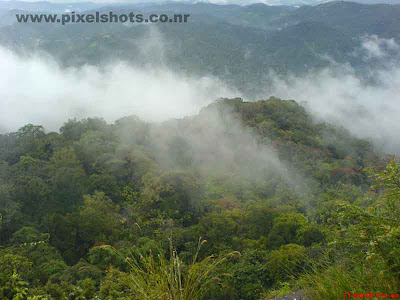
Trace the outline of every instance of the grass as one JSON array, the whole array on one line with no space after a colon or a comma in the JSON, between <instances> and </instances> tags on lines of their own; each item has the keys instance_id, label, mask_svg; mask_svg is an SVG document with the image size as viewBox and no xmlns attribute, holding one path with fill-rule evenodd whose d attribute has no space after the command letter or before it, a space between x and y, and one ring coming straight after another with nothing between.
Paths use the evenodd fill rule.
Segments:
<instances>
[{"instance_id":1,"label":"grass","mask_svg":"<svg viewBox=\"0 0 400 300\"><path fill-rule=\"evenodd\" d=\"M263 299L269 299L286 295L292 293L294 289L289 282L280 282L278 288L267 291L263 296Z\"/></svg>"},{"instance_id":2,"label":"grass","mask_svg":"<svg viewBox=\"0 0 400 300\"><path fill-rule=\"evenodd\" d=\"M227 255L220 257L210 256L198 262L198 256L201 246L207 241L199 239L198 247L191 264L186 266L179 258L177 253L173 248L171 243L170 248L170 258L166 259L163 255L159 254L155 256L151 253L147 256L142 256L137 260L128 260L131 268L128 284L130 288L134 292L136 300L198 300L202 299L211 283L219 278L215 276L215 271L217 267L227 261L231 256L238 255L238 252L233 252Z\"/></svg>"},{"instance_id":3,"label":"grass","mask_svg":"<svg viewBox=\"0 0 400 300\"><path fill-rule=\"evenodd\" d=\"M385 269L383 262L378 260L370 261L363 261L357 260L353 261L349 260L341 264L337 263L332 265L327 261L317 263L313 262L310 269L300 278L299 283L304 291L305 295L312 299L336 300L343 297L347 293L357 293L361 294L374 293L399 293L400 289L400 282L394 277L384 271Z\"/></svg>"}]
</instances>

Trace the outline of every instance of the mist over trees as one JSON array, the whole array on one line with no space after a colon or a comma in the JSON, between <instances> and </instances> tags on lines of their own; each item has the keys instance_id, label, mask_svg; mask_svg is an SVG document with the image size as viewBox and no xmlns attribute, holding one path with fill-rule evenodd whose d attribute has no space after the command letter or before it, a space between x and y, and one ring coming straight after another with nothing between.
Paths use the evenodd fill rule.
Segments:
<instances>
[{"instance_id":1,"label":"mist over trees","mask_svg":"<svg viewBox=\"0 0 400 300\"><path fill-rule=\"evenodd\" d=\"M58 133L48 132L41 126L29 124L13 133L0 135L1 171L0 183L1 199L1 296L6 299L43 297L47 299L136 299L149 294L152 287L144 283L159 276L167 281L169 264L180 262L182 276L198 276L188 270L210 270L207 276L215 277L202 283L201 299L259 299L267 296L267 290L280 289L282 282L291 282L299 275L306 285L319 279L312 272L320 263L330 266L323 272L328 279L331 271L340 268L346 274L347 259L360 261L356 268L364 268L364 259L373 268L380 268L384 273L379 278L380 290L387 291L398 287L396 232L397 187L398 165L391 158L375 151L371 143L356 138L343 128L326 123L315 123L307 111L295 101L275 98L251 103L236 99L221 99L206 107L196 116L159 123L147 123L134 116L125 117L110 125L100 118L72 119L65 122ZM369 176L373 168L384 169L387 163L386 171L377 174L376 178ZM349 286L359 280L368 283L367 278L349 278ZM221 258L222 262L213 266L212 254ZM190 278L181 281L185 289L189 289ZM331 293L334 298L345 290L338 288ZM199 237L206 241L198 248ZM369 188L376 181L378 190ZM373 206L382 201L382 209ZM138 283L144 294L137 293ZM371 248L366 252L358 252L365 247ZM196 251L197 257L190 267ZM369 244L376 239L378 244ZM153 254L161 257L152 259Z\"/></svg>"},{"instance_id":2,"label":"mist over trees","mask_svg":"<svg viewBox=\"0 0 400 300\"><path fill-rule=\"evenodd\" d=\"M400 203L399 131L400 98L400 5L374 5L337 1L312 6L232 5L175 2L135 4L68 3L0 1L0 193L0 299L21 300L215 300L269 300L295 292L311 300L365 297L397 298L400 291ZM111 11L118 13L188 13L192 21L184 24L133 24L127 23L83 24L16 24L15 13L57 13Z\"/></svg>"}]
</instances>

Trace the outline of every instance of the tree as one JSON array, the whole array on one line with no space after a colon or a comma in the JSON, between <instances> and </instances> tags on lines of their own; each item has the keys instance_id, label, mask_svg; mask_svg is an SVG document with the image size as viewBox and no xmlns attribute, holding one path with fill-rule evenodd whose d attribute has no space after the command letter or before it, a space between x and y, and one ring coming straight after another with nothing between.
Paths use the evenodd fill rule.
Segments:
<instances>
[{"instance_id":1,"label":"tree","mask_svg":"<svg viewBox=\"0 0 400 300\"><path fill-rule=\"evenodd\" d=\"M43 143L42 140L45 136L45 132L43 126L34 125L32 124L28 124L17 131L14 135L16 143L17 150L21 155L30 156L36 158L40 158L43 153L41 153L40 149Z\"/></svg>"},{"instance_id":2,"label":"tree","mask_svg":"<svg viewBox=\"0 0 400 300\"><path fill-rule=\"evenodd\" d=\"M103 161L107 159L115 150L115 146L112 140L106 138L104 132L88 130L81 136L80 140L74 143L74 147L78 157L85 167L86 170L92 172L97 171L101 171L103 166L102 165Z\"/></svg>"},{"instance_id":3,"label":"tree","mask_svg":"<svg viewBox=\"0 0 400 300\"><path fill-rule=\"evenodd\" d=\"M9 184L0 184L0 237L0 243L5 242L10 235L10 233L13 227L15 228L15 224L11 221L13 220L14 216L18 214L20 206L12 197L12 186Z\"/></svg>"},{"instance_id":4,"label":"tree","mask_svg":"<svg viewBox=\"0 0 400 300\"><path fill-rule=\"evenodd\" d=\"M138 204L139 214L156 216L160 214L180 220L186 225L190 225L200 210L202 205L203 196L204 198L202 187L196 177L189 172L179 171L170 171L157 176L149 174L143 178L143 189L138 200Z\"/></svg>"},{"instance_id":5,"label":"tree","mask_svg":"<svg viewBox=\"0 0 400 300\"><path fill-rule=\"evenodd\" d=\"M339 244L343 242L359 249L364 249L362 256L368 260L378 260L383 259L386 265L387 270L400 281L400 166L396 159L388 163L383 171L372 174L376 181L376 185L371 186L381 192L381 199L366 208L361 207L356 204L341 203L342 212L339 214L341 226L345 226L346 230L340 230L344 241L337 241ZM370 169L371 173L374 170Z\"/></svg>"},{"instance_id":6,"label":"tree","mask_svg":"<svg viewBox=\"0 0 400 300\"><path fill-rule=\"evenodd\" d=\"M51 163L49 171L53 201L54 211L60 211L60 206L63 211L71 211L81 202L82 196L87 191L87 180L85 172L81 163L72 149L64 148L54 153L54 154L51 158Z\"/></svg>"},{"instance_id":7,"label":"tree","mask_svg":"<svg viewBox=\"0 0 400 300\"><path fill-rule=\"evenodd\" d=\"M102 192L97 192L93 195L85 195L83 204L79 209L79 236L85 244L87 248L91 246L96 242L102 242L107 243L118 239L118 234L121 227L121 223L119 213L119 206L115 204Z\"/></svg>"},{"instance_id":8,"label":"tree","mask_svg":"<svg viewBox=\"0 0 400 300\"><path fill-rule=\"evenodd\" d=\"M298 236L298 230L307 225L307 219L302 214L298 213L292 213L288 214L282 214L278 217L274 219L274 224L268 236L268 246L273 249L275 249L287 244L298 243L297 234Z\"/></svg>"},{"instance_id":9,"label":"tree","mask_svg":"<svg viewBox=\"0 0 400 300\"><path fill-rule=\"evenodd\" d=\"M293 244L289 244L281 246L279 250L274 250L269 253L267 260L267 268L272 279L276 282L283 282L287 280L301 270L302 266L305 261L305 247L299 245Z\"/></svg>"},{"instance_id":10,"label":"tree","mask_svg":"<svg viewBox=\"0 0 400 300\"><path fill-rule=\"evenodd\" d=\"M179 136L173 136L168 142L168 154L175 168L187 168L191 166L194 160L193 155L193 151L191 148L191 146L183 137Z\"/></svg>"},{"instance_id":11,"label":"tree","mask_svg":"<svg viewBox=\"0 0 400 300\"><path fill-rule=\"evenodd\" d=\"M20 160L15 166L16 171L14 181L13 197L21 203L21 211L27 216L29 216L33 219L38 219L46 213L51 193L50 186L46 172L47 163L29 156L21 156Z\"/></svg>"},{"instance_id":12,"label":"tree","mask_svg":"<svg viewBox=\"0 0 400 300\"><path fill-rule=\"evenodd\" d=\"M121 269L125 266L124 258L116 249L109 245L101 245L93 247L89 251L89 262L104 271L108 269L111 266L117 267Z\"/></svg>"},{"instance_id":13,"label":"tree","mask_svg":"<svg viewBox=\"0 0 400 300\"><path fill-rule=\"evenodd\" d=\"M28 288L28 283L26 280L26 276L31 270L32 266L32 262L25 257L20 255L16 255L5 250L0 250L0 299L22 299L26 296Z\"/></svg>"}]
</instances>

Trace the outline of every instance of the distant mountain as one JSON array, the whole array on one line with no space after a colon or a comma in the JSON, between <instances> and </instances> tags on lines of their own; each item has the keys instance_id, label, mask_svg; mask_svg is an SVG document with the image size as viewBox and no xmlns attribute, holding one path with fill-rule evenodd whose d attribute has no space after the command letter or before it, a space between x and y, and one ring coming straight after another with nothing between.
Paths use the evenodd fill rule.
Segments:
<instances>
[{"instance_id":1,"label":"distant mountain","mask_svg":"<svg viewBox=\"0 0 400 300\"><path fill-rule=\"evenodd\" d=\"M229 5L172 3L138 6L134 12L147 14L154 13L191 13L190 22L183 24L167 24L137 25L117 23L87 24L71 24L64 26L57 24L14 24L0 27L0 44L18 50L27 48L48 51L64 66L98 65L118 59L134 65L152 64L156 65L165 64L172 69L200 75L214 75L225 80L246 94L256 96L260 94L266 84L266 75L271 71L281 74L293 73L300 74L313 69L319 69L330 65L332 59L340 63L348 63L356 69L362 70L368 62L353 53L361 47L361 36L372 35L400 40L400 5L366 5L357 3L336 1L314 6L304 6L297 8L286 6L270 6L263 4L255 4L247 6ZM131 5L116 5L111 7L97 8L101 12L129 13L133 10ZM152 44L151 34L158 33L157 39L161 44L149 46L151 51L142 51L143 42ZM12 14L17 11L9 11L6 20L12 20Z\"/></svg>"},{"instance_id":2,"label":"distant mountain","mask_svg":"<svg viewBox=\"0 0 400 300\"><path fill-rule=\"evenodd\" d=\"M325 24L345 31L352 35L375 34L385 37L391 37L400 38L400 5L389 5L385 4L371 5L365 5L353 2L335 1L315 6L302 6L291 14L279 20L287 24L293 24L308 21L321 22Z\"/></svg>"},{"instance_id":3,"label":"distant mountain","mask_svg":"<svg viewBox=\"0 0 400 300\"><path fill-rule=\"evenodd\" d=\"M373 5L360 4L355 2L337 1L333 1L314 6L306 5L296 8L292 6L273 6L259 3L246 6L230 5L219 5L208 3L198 3L194 4L180 3L150 4L139 9L140 11L147 13L173 12L178 13L188 13L192 15L194 19L203 19L198 22L205 22L205 16L215 18L233 24L261 28L267 30L279 30L288 26L297 24L303 22L319 22L345 31L352 35L367 34L376 34L388 37L400 37L400 5L379 4ZM123 9L129 10L129 6L124 6Z\"/></svg>"},{"instance_id":4,"label":"distant mountain","mask_svg":"<svg viewBox=\"0 0 400 300\"><path fill-rule=\"evenodd\" d=\"M272 5L284 5L297 6L308 5L313 6L329 2L329 0L267 0L262 2L265 4ZM356 2L362 4L400 4L400 0L355 0L352 2Z\"/></svg>"},{"instance_id":5,"label":"distant mountain","mask_svg":"<svg viewBox=\"0 0 400 300\"><path fill-rule=\"evenodd\" d=\"M82 11L96 8L110 6L117 7L135 7L135 8L159 5L181 4L194 5L192 4L204 5L211 4L215 5L232 6L232 7L239 6L259 5L282 6L298 6L308 5L313 6L329 2L329 0L191 0L171 1L155 0L151 1L137 0L119 0L119 2L113 1L105 1L101 2L57 0L47 1L37 0L39 1L0 0L0 11L3 9L16 9L36 11L60 12L71 9L78 11ZM354 0L353 2L364 4L400 4L400 0Z\"/></svg>"}]
</instances>

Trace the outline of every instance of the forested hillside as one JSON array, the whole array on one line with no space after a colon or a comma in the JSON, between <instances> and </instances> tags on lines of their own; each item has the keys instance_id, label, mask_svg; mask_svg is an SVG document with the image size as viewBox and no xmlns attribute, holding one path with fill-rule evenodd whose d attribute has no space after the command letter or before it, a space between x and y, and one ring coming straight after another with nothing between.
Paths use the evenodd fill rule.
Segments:
<instances>
[{"instance_id":1,"label":"forested hillside","mask_svg":"<svg viewBox=\"0 0 400 300\"><path fill-rule=\"evenodd\" d=\"M391 5L387 4L371 5L340 1L335 1L314 6L270 6L260 3L246 6L232 5L219 5L208 3L173 3L138 5L123 4L100 7L86 5L76 8L76 12L93 13L97 11L104 13L128 14L133 11L137 14L149 15L153 13L182 14L191 14L188 23L163 23L147 25L140 23L62 24L30 23L16 23L15 14L64 12L66 6L53 6L49 3L18 5L6 2L11 9L0 12L0 45L29 57L32 52L49 54L63 67L101 66L120 60L137 67L148 65L159 67L165 66L172 70L200 76L215 76L235 87L247 98L265 98L265 87L269 82L271 73L283 76L290 74L302 75L312 70L319 70L332 66L332 62L342 64L349 64L363 79L371 73L364 69L381 70L385 65L382 60L373 63L362 51L365 37L376 36L398 42L400 38L400 5Z\"/></svg>"},{"instance_id":2,"label":"forested hillside","mask_svg":"<svg viewBox=\"0 0 400 300\"><path fill-rule=\"evenodd\" d=\"M47 132L42 126L29 124L12 133L0 135L0 299L246 299L268 299L280 293L301 288L312 300L337 299L350 292L398 293L400 289L400 238L399 215L400 167L394 156L376 152L368 141L356 138L339 125L316 121L298 102L271 97L267 100L246 103L241 99L220 99L201 110L198 115L159 123L144 122L135 116L128 116L109 124L98 118L67 120L58 132Z\"/></svg>"}]
</instances>

